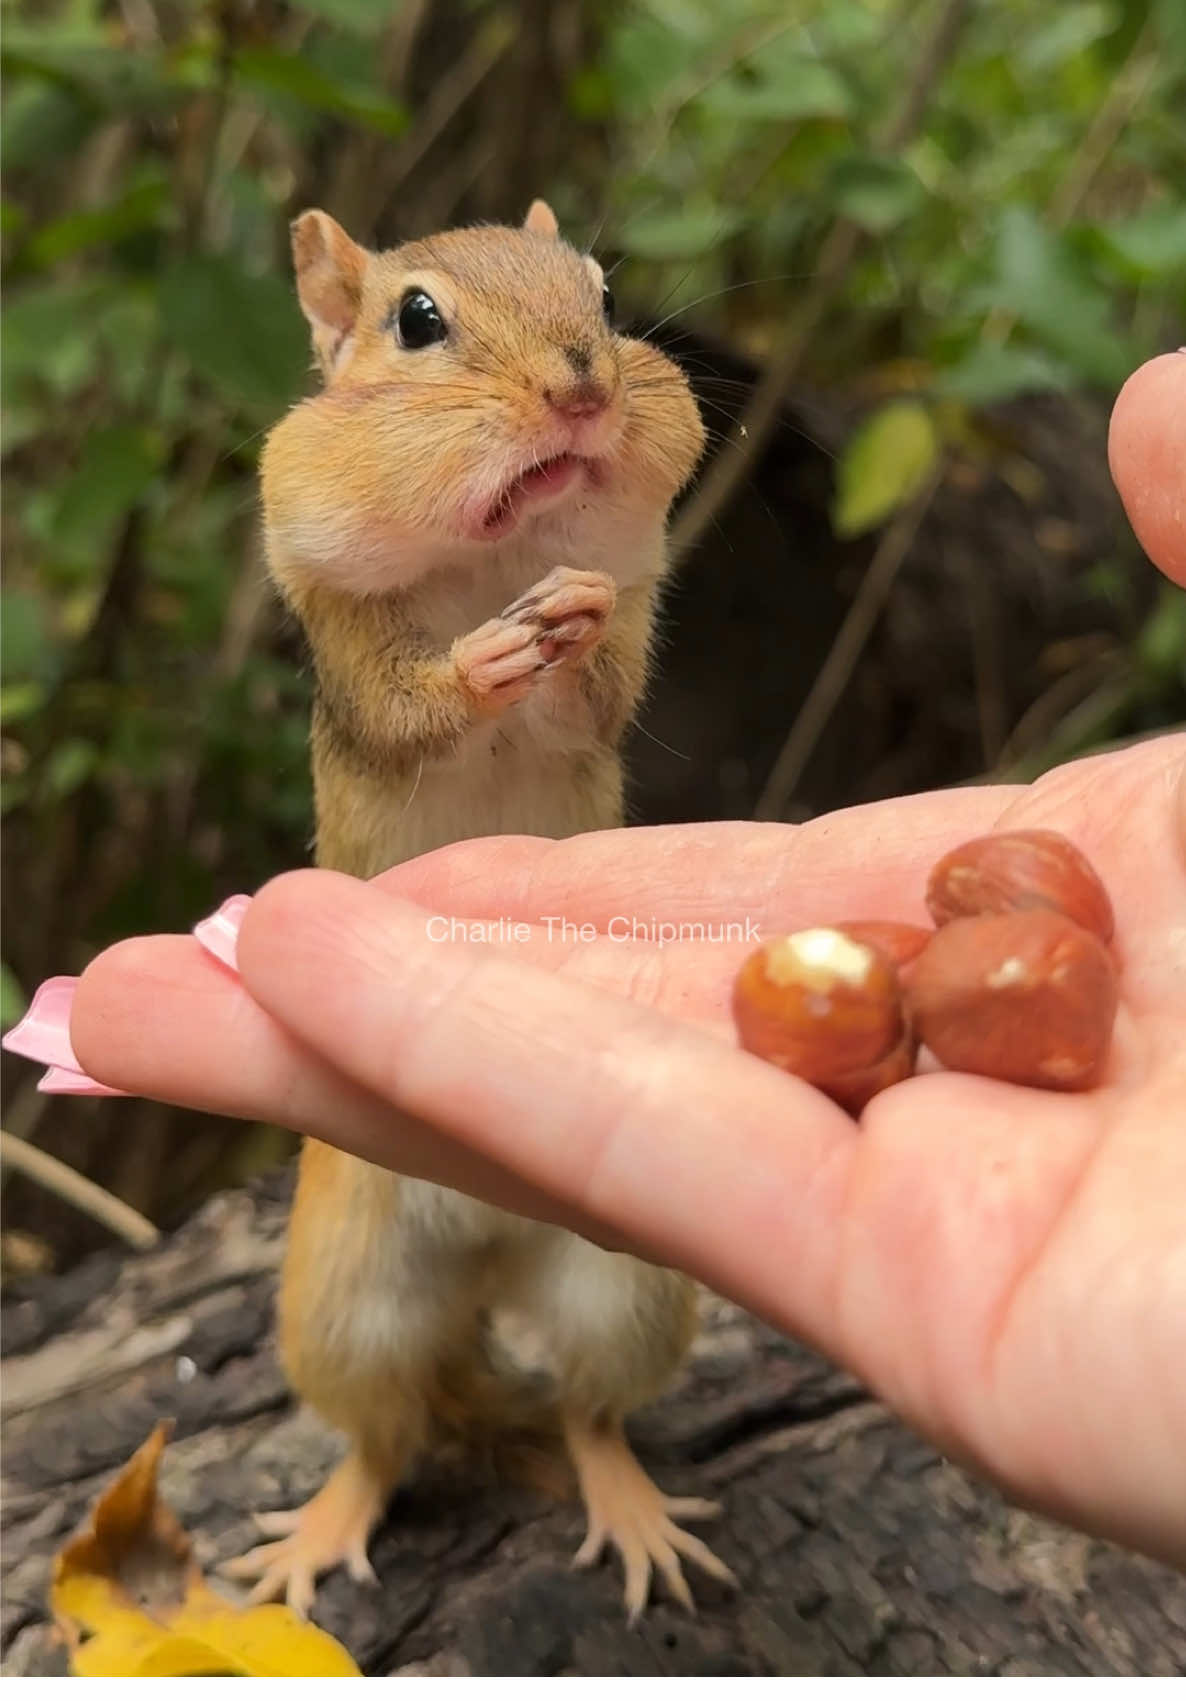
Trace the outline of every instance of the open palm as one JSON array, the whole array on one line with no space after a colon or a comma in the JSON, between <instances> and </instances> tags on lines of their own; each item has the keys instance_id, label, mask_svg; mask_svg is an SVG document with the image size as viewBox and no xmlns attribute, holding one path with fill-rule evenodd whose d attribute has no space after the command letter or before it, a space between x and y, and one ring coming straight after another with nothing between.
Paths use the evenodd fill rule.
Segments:
<instances>
[{"instance_id":1,"label":"open palm","mask_svg":"<svg viewBox=\"0 0 1186 1701\"><path fill-rule=\"evenodd\" d=\"M868 806L798 828L731 823L598 834L560 843L516 839L455 845L366 883L318 870L284 875L255 898L241 927L238 980L184 939L129 940L91 966L75 1000L72 1034L82 1065L115 1086L238 1115L282 1121L384 1163L543 1214L685 1268L853 1367L912 1423L1031 1502L1180 1561L1186 1558L1186 738L1170 737L1063 769L1033 787L981 789ZM745 944L623 942L632 922L754 922L766 933L861 916L918 920L928 867L960 839L1005 826L1056 827L1086 850L1113 895L1122 963L1122 1000L1107 1080L1090 1094L1056 1095L953 1074L922 1075L878 1097L857 1125L805 1085L736 1050L727 1017L730 981ZM431 917L503 918L504 944L443 941Z\"/></svg>"}]
</instances>

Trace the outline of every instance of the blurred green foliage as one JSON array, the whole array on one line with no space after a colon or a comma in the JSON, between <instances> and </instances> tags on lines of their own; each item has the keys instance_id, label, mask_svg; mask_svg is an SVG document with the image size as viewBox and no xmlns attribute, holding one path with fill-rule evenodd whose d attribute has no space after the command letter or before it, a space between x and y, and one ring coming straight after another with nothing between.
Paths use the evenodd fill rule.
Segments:
<instances>
[{"instance_id":1,"label":"blurred green foliage","mask_svg":"<svg viewBox=\"0 0 1186 1701\"><path fill-rule=\"evenodd\" d=\"M948 61L928 80L923 44L949 0L650 0L635 4L534 0L305 0L4 0L4 446L3 744L8 880L6 1019L23 983L79 964L117 933L183 925L219 898L300 857L310 818L305 753L308 680L266 594L256 536L253 473L261 435L306 384L307 344L287 279L286 222L303 204L324 203L361 237L386 242L470 217L518 218L532 193L550 193L572 238L627 264L618 293L661 318L678 313L763 360L775 354L829 227L844 218L867 236L812 342L804 376L821 385L853 384L899 411L864 424L840 470L835 522L847 534L878 523L915 489L944 443L967 438L983 406L1037 390L1113 392L1138 361L1180 339L1186 316L1186 9L1181 0L969 0ZM1151 679L1182 668L1185 599L1165 594L1129 661ZM920 119L900 149L884 145L891 114L914 87Z\"/></svg>"}]
</instances>

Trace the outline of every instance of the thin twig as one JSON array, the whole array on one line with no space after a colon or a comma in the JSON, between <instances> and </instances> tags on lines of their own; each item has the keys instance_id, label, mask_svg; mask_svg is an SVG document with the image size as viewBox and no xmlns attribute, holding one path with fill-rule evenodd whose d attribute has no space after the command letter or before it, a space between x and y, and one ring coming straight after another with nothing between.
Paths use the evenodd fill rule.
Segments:
<instances>
[{"instance_id":1,"label":"thin twig","mask_svg":"<svg viewBox=\"0 0 1186 1701\"><path fill-rule=\"evenodd\" d=\"M913 501L899 512L883 533L859 589L808 694L793 723L753 813L757 820L779 820L850 678L855 665L882 610L942 478L941 462Z\"/></svg>"},{"instance_id":2,"label":"thin twig","mask_svg":"<svg viewBox=\"0 0 1186 1701\"><path fill-rule=\"evenodd\" d=\"M397 146L391 165L391 178L385 185L384 213L398 191L462 109L500 64L516 40L514 31L502 18L495 18L484 32L476 34L467 49L438 81L431 96L422 107L415 125Z\"/></svg>"},{"instance_id":3,"label":"thin twig","mask_svg":"<svg viewBox=\"0 0 1186 1701\"><path fill-rule=\"evenodd\" d=\"M1102 105L1097 110L1072 157L1068 169L1051 195L1046 214L1049 228L1060 232L1076 217L1099 172L1136 107L1143 98L1159 65L1156 53L1143 60L1141 56L1153 37L1152 19L1148 20L1137 36ZM982 334L983 340L1003 345L1017 325L1019 316L1015 309L997 308L988 316Z\"/></svg>"},{"instance_id":4,"label":"thin twig","mask_svg":"<svg viewBox=\"0 0 1186 1701\"><path fill-rule=\"evenodd\" d=\"M862 228L843 216L833 222L824 240L813 279L798 309L779 357L766 370L741 421L738 436L718 453L672 532L672 551L676 561L686 555L735 495L760 456L777 421L787 389L798 370L804 352L833 305L865 236ZM898 153L916 134L932 91L955 50L971 0L946 0L917 62L903 99L878 140L880 151Z\"/></svg>"},{"instance_id":5,"label":"thin twig","mask_svg":"<svg viewBox=\"0 0 1186 1701\"><path fill-rule=\"evenodd\" d=\"M22 1173L84 1214L97 1221L138 1250L145 1250L157 1244L161 1233L151 1222L132 1207L58 1159L5 1130L0 1130L0 1163Z\"/></svg>"},{"instance_id":6,"label":"thin twig","mask_svg":"<svg viewBox=\"0 0 1186 1701\"><path fill-rule=\"evenodd\" d=\"M12 1097L6 1113L11 1131L14 1135L27 1142L31 1140L50 1102L49 1098L37 1090L37 1077L35 1073L23 1081ZM0 1194L2 1194L7 1180L6 1172L0 1166Z\"/></svg>"},{"instance_id":7,"label":"thin twig","mask_svg":"<svg viewBox=\"0 0 1186 1701\"><path fill-rule=\"evenodd\" d=\"M1154 21L1151 14L1135 40L1125 63L1076 150L1069 169L1052 196L1047 217L1054 230L1064 229L1078 213L1097 176L1134 112L1143 100L1161 62L1155 52L1143 57L1154 36Z\"/></svg>"}]
</instances>

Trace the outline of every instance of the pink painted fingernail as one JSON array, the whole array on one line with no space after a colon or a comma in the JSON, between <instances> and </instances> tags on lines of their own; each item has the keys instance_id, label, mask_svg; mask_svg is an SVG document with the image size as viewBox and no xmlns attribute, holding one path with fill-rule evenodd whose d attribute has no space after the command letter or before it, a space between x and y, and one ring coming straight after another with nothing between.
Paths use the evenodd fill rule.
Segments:
<instances>
[{"instance_id":1,"label":"pink painted fingernail","mask_svg":"<svg viewBox=\"0 0 1186 1701\"><path fill-rule=\"evenodd\" d=\"M82 1073L71 1046L69 1036L70 1013L79 977L60 976L47 979L37 990L25 1015L0 1041L3 1048L15 1054L54 1068L64 1069L76 1074Z\"/></svg>"},{"instance_id":2,"label":"pink painted fingernail","mask_svg":"<svg viewBox=\"0 0 1186 1701\"><path fill-rule=\"evenodd\" d=\"M46 1094L105 1097L129 1096L121 1090L109 1087L76 1070L53 1066L38 1080L37 1091Z\"/></svg>"},{"instance_id":3,"label":"pink painted fingernail","mask_svg":"<svg viewBox=\"0 0 1186 1701\"><path fill-rule=\"evenodd\" d=\"M199 922L193 929L194 936L205 949L230 969L237 972L236 940L244 916L251 901L250 895L238 894L226 899L215 913Z\"/></svg>"}]
</instances>

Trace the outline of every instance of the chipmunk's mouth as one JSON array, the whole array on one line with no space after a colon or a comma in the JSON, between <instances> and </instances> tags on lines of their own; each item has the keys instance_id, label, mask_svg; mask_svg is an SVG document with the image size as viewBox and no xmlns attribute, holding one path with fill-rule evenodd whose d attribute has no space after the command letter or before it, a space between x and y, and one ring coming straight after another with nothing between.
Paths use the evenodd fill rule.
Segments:
<instances>
[{"instance_id":1,"label":"chipmunk's mouth","mask_svg":"<svg viewBox=\"0 0 1186 1701\"><path fill-rule=\"evenodd\" d=\"M505 487L482 514L477 529L478 535L487 540L497 539L512 531L529 507L561 493L583 474L593 472L592 463L583 457L567 452L533 464Z\"/></svg>"}]
</instances>

